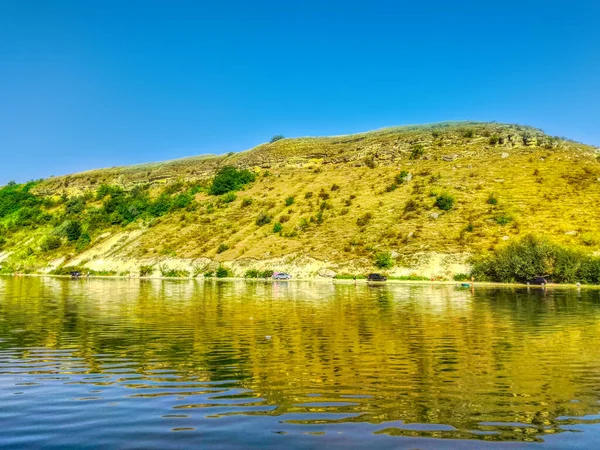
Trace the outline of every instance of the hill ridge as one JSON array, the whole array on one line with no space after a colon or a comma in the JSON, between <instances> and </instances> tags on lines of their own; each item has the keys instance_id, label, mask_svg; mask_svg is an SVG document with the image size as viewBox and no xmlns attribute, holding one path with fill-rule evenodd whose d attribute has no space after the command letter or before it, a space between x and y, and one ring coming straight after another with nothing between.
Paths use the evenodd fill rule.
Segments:
<instances>
[{"instance_id":1,"label":"hill ridge","mask_svg":"<svg viewBox=\"0 0 600 450\"><path fill-rule=\"evenodd\" d=\"M469 270L469 257L490 252L529 234L545 237L588 253L600 251L600 218L596 212L600 199L600 160L594 147L547 135L541 130L529 126L468 121L385 128L368 132L339 136L286 138L237 153L210 156L202 155L162 162L88 171L0 189L0 262L3 271L48 272L74 265L104 273L139 274L141 266L151 266L153 273L200 275L223 267L238 276L255 269L279 269L310 277L322 273L360 273L381 269L398 276L450 277ZM216 172L228 166L253 174L254 180L224 195L212 195L210 186ZM3 197L10 207L2 212ZM75 234L69 237L69 227L75 227ZM13 207L10 198L20 198Z\"/></svg>"}]
</instances>

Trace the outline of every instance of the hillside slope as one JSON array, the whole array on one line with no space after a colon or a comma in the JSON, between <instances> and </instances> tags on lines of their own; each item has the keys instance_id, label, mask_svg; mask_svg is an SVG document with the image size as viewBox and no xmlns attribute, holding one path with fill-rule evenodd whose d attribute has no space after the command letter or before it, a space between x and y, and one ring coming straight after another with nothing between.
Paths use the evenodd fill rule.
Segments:
<instances>
[{"instance_id":1,"label":"hillside slope","mask_svg":"<svg viewBox=\"0 0 600 450\"><path fill-rule=\"evenodd\" d=\"M558 243L592 252L600 250L600 164L597 148L546 135L531 127L492 123L463 122L392 128L361 134L321 138L282 139L241 153L199 157L127 167L95 170L2 189L0 193L0 263L4 272L48 272L65 267L79 267L103 273L128 274L142 274L195 276L215 270L221 264L240 277L249 269L286 270L298 277L344 273L358 274L377 269L393 275L451 276L468 270L469 256L483 254L528 234L546 236ZM251 171L256 178L233 194L211 195L211 182L217 171L227 165Z\"/></svg>"}]
</instances>

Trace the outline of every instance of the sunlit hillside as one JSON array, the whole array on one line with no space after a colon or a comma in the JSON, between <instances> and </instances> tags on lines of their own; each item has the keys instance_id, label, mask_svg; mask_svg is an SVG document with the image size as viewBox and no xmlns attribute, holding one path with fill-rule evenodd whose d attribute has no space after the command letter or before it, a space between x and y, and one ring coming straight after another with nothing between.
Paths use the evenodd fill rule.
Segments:
<instances>
[{"instance_id":1,"label":"sunlit hillside","mask_svg":"<svg viewBox=\"0 0 600 450\"><path fill-rule=\"evenodd\" d=\"M194 276L211 275L219 266L241 277L250 269L287 271L297 277L361 274L375 270L398 276L450 277L468 271L469 257L486 253L526 235L546 236L555 242L591 253L600 251L600 165L598 149L562 138L548 136L540 130L518 125L464 122L390 128L368 133L336 137L282 139L242 152L118 168L102 169L22 185L6 186L0 192L0 263L4 272L48 272L73 267L93 270L101 274L145 275ZM228 166L251 171L255 178L233 191L214 196L210 186L218 170Z\"/></svg>"}]
</instances>

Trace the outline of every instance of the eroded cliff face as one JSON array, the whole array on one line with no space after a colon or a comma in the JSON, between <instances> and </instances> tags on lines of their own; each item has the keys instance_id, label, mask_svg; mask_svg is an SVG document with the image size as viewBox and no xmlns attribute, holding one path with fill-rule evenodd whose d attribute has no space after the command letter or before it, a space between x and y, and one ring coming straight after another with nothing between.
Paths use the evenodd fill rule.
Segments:
<instances>
[{"instance_id":1,"label":"eroded cliff face","mask_svg":"<svg viewBox=\"0 0 600 450\"><path fill-rule=\"evenodd\" d=\"M589 252L600 251L600 218L596 212L600 199L600 166L597 149L562 139L546 136L542 131L516 125L472 123L451 123L389 129L357 135L322 138L285 139L240 153L186 159L128 167L97 170L35 182L30 185L3 188L0 200L20 199L0 211L0 264L4 272L50 272L76 267L101 273L139 275L142 266L146 275L200 276L221 266L242 277L249 269L286 271L299 278L382 271L394 276L452 277L469 271L469 259L531 234L550 237L554 241ZM217 171L226 165L251 171L256 178L238 190L219 196L211 195L210 184Z\"/></svg>"}]
</instances>

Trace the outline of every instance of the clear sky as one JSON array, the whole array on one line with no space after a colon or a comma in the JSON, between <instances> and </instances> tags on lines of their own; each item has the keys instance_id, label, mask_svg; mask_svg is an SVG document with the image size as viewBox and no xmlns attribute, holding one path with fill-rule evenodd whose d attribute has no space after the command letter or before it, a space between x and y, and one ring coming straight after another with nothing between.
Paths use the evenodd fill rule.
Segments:
<instances>
[{"instance_id":1,"label":"clear sky","mask_svg":"<svg viewBox=\"0 0 600 450\"><path fill-rule=\"evenodd\" d=\"M199 154L241 151L266 141L274 134L293 136L344 134L395 125L455 120L478 120L522 123L542 128L547 132L600 146L600 0L408 1L220 1L0 0L0 185L12 179L20 181L100 167L169 159Z\"/></svg>"}]
</instances>

